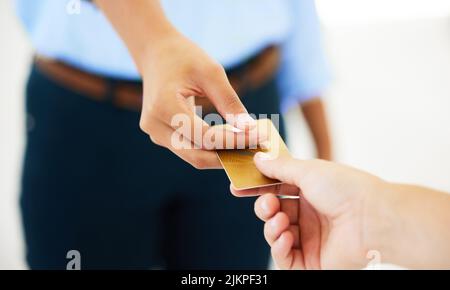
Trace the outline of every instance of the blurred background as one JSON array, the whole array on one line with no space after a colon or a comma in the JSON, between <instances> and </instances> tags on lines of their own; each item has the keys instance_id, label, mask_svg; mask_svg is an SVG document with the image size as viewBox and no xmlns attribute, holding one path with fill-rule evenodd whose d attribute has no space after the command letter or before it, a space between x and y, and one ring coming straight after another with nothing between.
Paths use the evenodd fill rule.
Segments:
<instances>
[{"instance_id":1,"label":"blurred background","mask_svg":"<svg viewBox=\"0 0 450 290\"><path fill-rule=\"evenodd\" d=\"M326 102L332 129L336 160L371 172L392 181L420 184L450 192L450 0L316 0L323 27L323 36L334 75L334 80L326 95ZM32 51L13 9L13 0L0 0L0 36L1 40L0 67L0 269L25 269L21 228L18 210L18 192L25 127L23 108L23 90ZM309 133L300 115L295 109L287 114L288 130L291 148L297 157L310 158L314 153Z\"/></svg>"}]
</instances>

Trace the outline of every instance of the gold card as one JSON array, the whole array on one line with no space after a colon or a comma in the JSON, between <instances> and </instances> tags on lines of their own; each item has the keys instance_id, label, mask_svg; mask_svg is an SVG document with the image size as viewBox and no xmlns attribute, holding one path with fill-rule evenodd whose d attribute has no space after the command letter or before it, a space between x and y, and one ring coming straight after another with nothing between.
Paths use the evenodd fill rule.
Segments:
<instances>
[{"instance_id":1,"label":"gold card","mask_svg":"<svg viewBox=\"0 0 450 290\"><path fill-rule=\"evenodd\" d=\"M221 163L233 187L239 190L256 188L279 184L282 183L278 180L272 179L265 176L256 168L253 159L254 155L258 152L264 152L275 158L285 155L291 155L271 120L267 119L261 119L257 121L258 123L258 131L267 133L268 139L268 143L269 145L267 149L258 148L254 149L226 150L218 150L217 153Z\"/></svg>"}]
</instances>

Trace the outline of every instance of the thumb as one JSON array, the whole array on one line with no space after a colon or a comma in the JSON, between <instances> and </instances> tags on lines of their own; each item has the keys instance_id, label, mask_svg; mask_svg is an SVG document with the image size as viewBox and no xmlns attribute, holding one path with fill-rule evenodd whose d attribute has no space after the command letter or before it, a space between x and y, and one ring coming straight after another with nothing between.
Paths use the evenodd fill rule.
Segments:
<instances>
[{"instance_id":1,"label":"thumb","mask_svg":"<svg viewBox=\"0 0 450 290\"><path fill-rule=\"evenodd\" d=\"M213 75L209 76L203 85L203 89L209 99L220 114L228 123L242 130L247 130L256 127L257 123L248 113L237 94L229 82L225 72L222 67L219 68L222 68Z\"/></svg>"},{"instance_id":2,"label":"thumb","mask_svg":"<svg viewBox=\"0 0 450 290\"><path fill-rule=\"evenodd\" d=\"M260 152L255 155L255 162L256 166L262 173L268 177L280 180L281 182L295 186L300 188L303 197L317 210L321 213L331 215L337 212L346 201L352 200L357 196L353 192L365 192L354 185L355 177L353 173L344 167L326 161L308 160L297 160L288 156L284 156L277 159L271 159L271 156L265 153ZM360 179L361 175L357 175L356 180Z\"/></svg>"},{"instance_id":3,"label":"thumb","mask_svg":"<svg viewBox=\"0 0 450 290\"><path fill-rule=\"evenodd\" d=\"M305 161L297 160L289 156L281 156L275 159L266 153L260 152L255 155L254 160L256 167L267 177L279 180L284 183L292 185L295 185L299 187L299 180L305 175L308 170L308 167Z\"/></svg>"}]
</instances>

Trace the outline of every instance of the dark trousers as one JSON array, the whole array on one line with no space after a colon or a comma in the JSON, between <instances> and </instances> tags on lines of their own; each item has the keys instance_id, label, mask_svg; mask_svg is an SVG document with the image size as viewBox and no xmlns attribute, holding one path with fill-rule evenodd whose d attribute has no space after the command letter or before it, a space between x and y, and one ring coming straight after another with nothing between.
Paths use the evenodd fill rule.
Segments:
<instances>
[{"instance_id":1,"label":"dark trousers","mask_svg":"<svg viewBox=\"0 0 450 290\"><path fill-rule=\"evenodd\" d=\"M95 102L50 80L37 69L33 68L28 81L26 93L26 108L28 119L27 139L23 172L21 198L20 202L26 242L27 261L31 269L65 269L68 261L66 255L69 250L78 250L81 256L81 269L265 269L268 263L269 250L263 238L263 225L255 216L253 210L254 198L238 199L229 194L229 182L223 170L197 171L166 149L152 144L150 140L139 128L139 113L120 109L108 103ZM264 86L245 95L242 99L251 113L279 113L278 93L273 80Z\"/></svg>"}]
</instances>

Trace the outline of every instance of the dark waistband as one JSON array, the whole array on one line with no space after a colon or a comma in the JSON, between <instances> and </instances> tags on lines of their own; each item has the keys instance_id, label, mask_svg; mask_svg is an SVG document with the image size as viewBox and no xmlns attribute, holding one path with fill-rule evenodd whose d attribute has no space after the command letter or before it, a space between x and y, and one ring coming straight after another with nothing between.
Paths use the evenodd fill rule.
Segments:
<instances>
[{"instance_id":1,"label":"dark waistband","mask_svg":"<svg viewBox=\"0 0 450 290\"><path fill-rule=\"evenodd\" d=\"M72 90L80 93L96 101L109 101L118 107L135 111L141 109L142 103L142 82L126 80L101 76L84 71L56 59L51 59L37 55L34 59L34 64L37 69L54 81ZM279 62L279 48L272 46L265 49L258 54L227 70L227 74L231 84L238 94L242 95L248 90L258 88L271 79L277 70ZM204 97L199 105L204 106L206 111L211 106Z\"/></svg>"}]
</instances>

